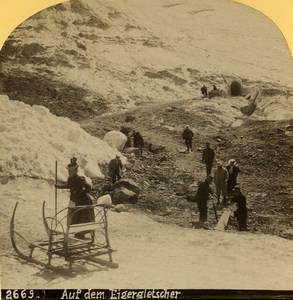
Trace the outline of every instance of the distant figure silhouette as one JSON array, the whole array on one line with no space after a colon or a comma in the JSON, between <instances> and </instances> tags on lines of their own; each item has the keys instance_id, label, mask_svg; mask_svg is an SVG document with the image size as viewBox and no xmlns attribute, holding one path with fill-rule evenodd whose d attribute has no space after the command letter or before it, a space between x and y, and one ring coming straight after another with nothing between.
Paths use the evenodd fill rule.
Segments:
<instances>
[{"instance_id":1,"label":"distant figure silhouette","mask_svg":"<svg viewBox=\"0 0 293 300\"><path fill-rule=\"evenodd\" d=\"M204 97L207 97L208 93L208 92L207 88L204 84L201 89L201 92Z\"/></svg>"},{"instance_id":2,"label":"distant figure silhouette","mask_svg":"<svg viewBox=\"0 0 293 300\"><path fill-rule=\"evenodd\" d=\"M183 141L184 139L187 147L186 153L187 152L192 152L192 139L194 135L193 131L189 128L189 125L186 125L184 130L182 134Z\"/></svg>"}]
</instances>

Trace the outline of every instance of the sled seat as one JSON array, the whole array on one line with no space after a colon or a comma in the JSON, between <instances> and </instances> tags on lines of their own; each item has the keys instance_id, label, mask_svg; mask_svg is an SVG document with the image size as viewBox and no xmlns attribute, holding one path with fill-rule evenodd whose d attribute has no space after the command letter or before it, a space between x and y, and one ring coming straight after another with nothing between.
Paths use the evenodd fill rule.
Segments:
<instances>
[{"instance_id":1,"label":"sled seat","mask_svg":"<svg viewBox=\"0 0 293 300\"><path fill-rule=\"evenodd\" d=\"M109 239L108 230L107 211L109 206L94 204L95 205L79 206L75 207L74 212L70 214L68 210L64 209L57 213L57 215L52 218L48 218L44 217L44 222L49 238L49 249L48 254L49 256L56 255L63 257L70 263L69 265L70 269L73 262L79 260L85 259L105 265L116 268L119 266L112 261L112 252L116 251L111 248ZM87 212L90 216L91 221L77 224L70 224L74 214L78 214ZM108 254L108 260L98 259L95 257ZM80 237L78 233L83 233L85 237ZM51 220L51 224L48 224L47 220Z\"/></svg>"}]
</instances>

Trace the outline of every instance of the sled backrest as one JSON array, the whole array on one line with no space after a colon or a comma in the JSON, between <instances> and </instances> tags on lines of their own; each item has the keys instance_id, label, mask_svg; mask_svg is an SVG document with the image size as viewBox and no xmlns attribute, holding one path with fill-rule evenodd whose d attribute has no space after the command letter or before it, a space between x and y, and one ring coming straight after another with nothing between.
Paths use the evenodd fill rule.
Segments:
<instances>
[{"instance_id":1,"label":"sled backrest","mask_svg":"<svg viewBox=\"0 0 293 300\"><path fill-rule=\"evenodd\" d=\"M56 239L63 240L66 245L70 239L76 239L76 234L81 233L91 233L92 238L94 238L96 243L97 243L103 247L110 247L108 235L108 230L107 211L109 206L105 205L95 204L94 205L82 206L77 206L73 208L65 208L61 210L53 217L45 217L45 209L43 204L43 215L44 225L48 235L52 240Z\"/></svg>"}]
</instances>

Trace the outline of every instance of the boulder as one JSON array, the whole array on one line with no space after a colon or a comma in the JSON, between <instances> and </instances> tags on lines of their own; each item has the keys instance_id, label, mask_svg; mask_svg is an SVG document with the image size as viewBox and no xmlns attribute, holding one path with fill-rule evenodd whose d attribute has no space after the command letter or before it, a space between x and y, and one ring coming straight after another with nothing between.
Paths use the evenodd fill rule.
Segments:
<instances>
[{"instance_id":1,"label":"boulder","mask_svg":"<svg viewBox=\"0 0 293 300\"><path fill-rule=\"evenodd\" d=\"M129 203L133 204L137 203L138 199L138 198L137 194L123 187L119 187L112 192L112 199L114 204L120 204Z\"/></svg>"},{"instance_id":2,"label":"boulder","mask_svg":"<svg viewBox=\"0 0 293 300\"><path fill-rule=\"evenodd\" d=\"M148 146L149 151L154 154L158 154L163 152L165 151L165 147L164 146L156 145L149 143Z\"/></svg>"},{"instance_id":3,"label":"boulder","mask_svg":"<svg viewBox=\"0 0 293 300\"><path fill-rule=\"evenodd\" d=\"M98 198L97 203L97 204L101 205L105 205L110 206L112 205L112 200L110 195L109 194L105 194L107 195L104 195Z\"/></svg>"},{"instance_id":4,"label":"boulder","mask_svg":"<svg viewBox=\"0 0 293 300\"><path fill-rule=\"evenodd\" d=\"M127 115L125 119L125 122L132 122L137 118L135 116Z\"/></svg>"},{"instance_id":5,"label":"boulder","mask_svg":"<svg viewBox=\"0 0 293 300\"><path fill-rule=\"evenodd\" d=\"M120 213L121 212L125 212L126 211L126 207L122 204L117 204L119 205L116 205L114 209L115 209L115 211Z\"/></svg>"},{"instance_id":6,"label":"boulder","mask_svg":"<svg viewBox=\"0 0 293 300\"><path fill-rule=\"evenodd\" d=\"M133 192L138 196L140 193L140 189L137 183L131 179L123 178L115 182L112 186L112 190L114 190L118 189L122 187L127 189Z\"/></svg>"},{"instance_id":7,"label":"boulder","mask_svg":"<svg viewBox=\"0 0 293 300\"><path fill-rule=\"evenodd\" d=\"M104 137L104 141L105 141L111 146L117 148L118 151L122 151L124 147L126 142L127 142L127 137L122 133L118 131L111 131L107 133L106 133Z\"/></svg>"}]
</instances>

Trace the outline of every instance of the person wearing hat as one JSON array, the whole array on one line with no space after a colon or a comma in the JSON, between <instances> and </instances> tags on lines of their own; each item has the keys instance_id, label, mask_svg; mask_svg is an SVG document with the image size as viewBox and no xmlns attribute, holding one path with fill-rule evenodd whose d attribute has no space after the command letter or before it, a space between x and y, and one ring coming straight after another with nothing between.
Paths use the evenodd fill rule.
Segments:
<instances>
[{"instance_id":1,"label":"person wearing hat","mask_svg":"<svg viewBox=\"0 0 293 300\"><path fill-rule=\"evenodd\" d=\"M213 180L213 177L208 175L204 182L201 182L199 185L195 198L198 206L199 214L199 220L202 224L203 223L206 221L207 221L207 203L210 194L213 195L213 192L210 186Z\"/></svg>"},{"instance_id":2,"label":"person wearing hat","mask_svg":"<svg viewBox=\"0 0 293 300\"><path fill-rule=\"evenodd\" d=\"M110 161L108 167L109 175L111 178L113 185L117 180L121 179L121 175L123 167L122 160L121 162L120 156L118 153L115 158L111 160Z\"/></svg>"},{"instance_id":3,"label":"person wearing hat","mask_svg":"<svg viewBox=\"0 0 293 300\"><path fill-rule=\"evenodd\" d=\"M215 171L214 175L214 179L216 190L217 200L217 204L220 204L220 197L222 193L223 199L223 203L227 202L226 201L227 193L227 188L228 172L226 168L223 168L223 166L221 162L218 162L217 164L217 168Z\"/></svg>"},{"instance_id":4,"label":"person wearing hat","mask_svg":"<svg viewBox=\"0 0 293 300\"><path fill-rule=\"evenodd\" d=\"M182 134L183 141L184 139L187 147L187 148L186 152L192 152L192 139L194 135L193 131L189 128L189 125L186 125Z\"/></svg>"},{"instance_id":5,"label":"person wearing hat","mask_svg":"<svg viewBox=\"0 0 293 300\"><path fill-rule=\"evenodd\" d=\"M247 215L246 198L242 193L239 186L235 186L233 190L233 194L232 203L236 203L237 207L237 209L234 213L234 215L236 218L238 222L239 226L239 231L247 231Z\"/></svg>"},{"instance_id":6,"label":"person wearing hat","mask_svg":"<svg viewBox=\"0 0 293 300\"><path fill-rule=\"evenodd\" d=\"M236 163L235 159L230 159L226 168L228 172L227 190L227 195L230 196L233 194L233 189L237 184L237 178L240 171L239 167L236 164Z\"/></svg>"},{"instance_id":7,"label":"person wearing hat","mask_svg":"<svg viewBox=\"0 0 293 300\"><path fill-rule=\"evenodd\" d=\"M68 172L69 176L65 185L56 184L55 187L59 189L70 189L70 201L68 211L68 220L69 224L77 224L89 222L93 221L93 211L89 210L82 210L75 208L75 206L92 205L92 201L88 194L91 190L91 184L89 184L84 176L78 176L78 169L77 158L73 157L67 167ZM81 232L74 235L78 238L83 239L85 234Z\"/></svg>"},{"instance_id":8,"label":"person wearing hat","mask_svg":"<svg viewBox=\"0 0 293 300\"><path fill-rule=\"evenodd\" d=\"M206 167L206 174L208 177L211 173L212 168L215 157L215 153L213 149L211 148L210 147L210 143L208 142L206 143L206 147L207 148L203 149L202 156L202 162L205 163Z\"/></svg>"}]
</instances>

